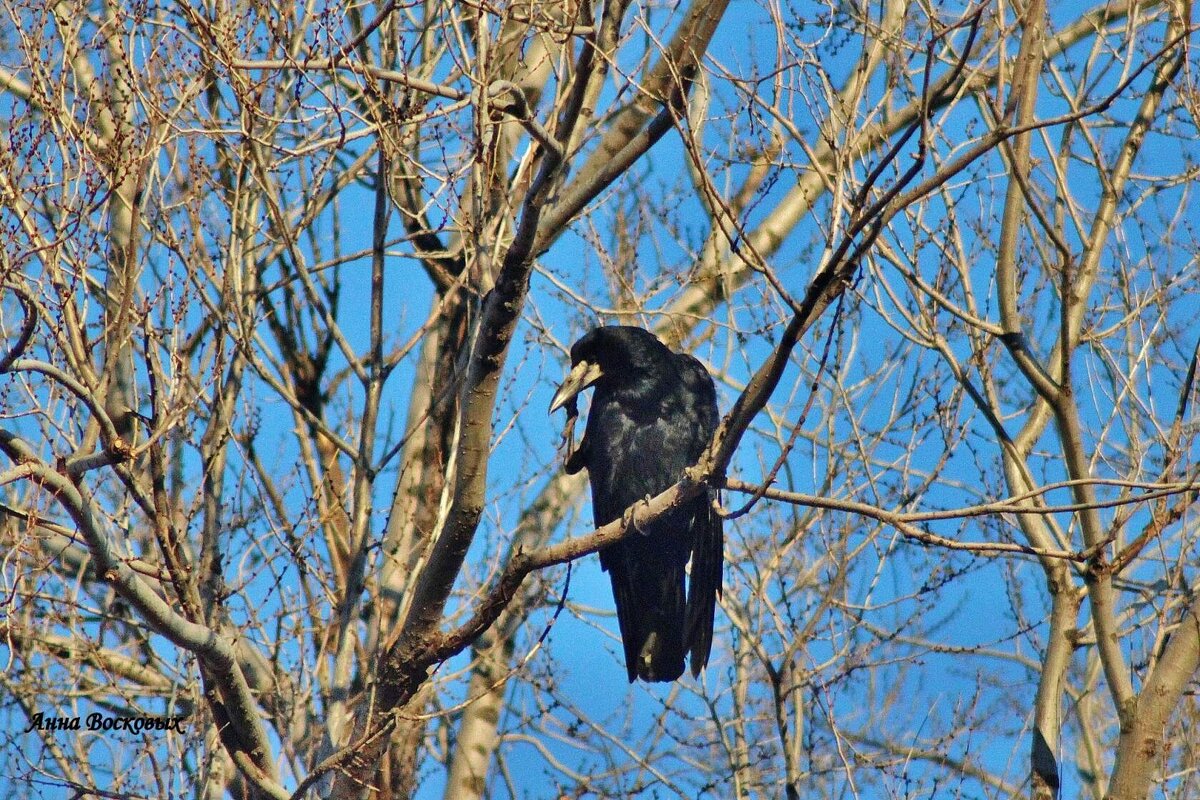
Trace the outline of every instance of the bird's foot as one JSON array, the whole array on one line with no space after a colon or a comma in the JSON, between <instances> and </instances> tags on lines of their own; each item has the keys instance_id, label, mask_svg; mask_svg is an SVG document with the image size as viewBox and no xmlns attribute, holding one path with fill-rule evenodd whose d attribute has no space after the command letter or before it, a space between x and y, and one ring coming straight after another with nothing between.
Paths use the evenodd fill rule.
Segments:
<instances>
[{"instance_id":1,"label":"bird's foot","mask_svg":"<svg viewBox=\"0 0 1200 800\"><path fill-rule=\"evenodd\" d=\"M642 535L646 535L646 532L639 527L636 520L636 513L639 503L635 503L626 509L622 515L622 527L627 531L631 529ZM648 495L642 502L647 502L650 498Z\"/></svg>"}]
</instances>

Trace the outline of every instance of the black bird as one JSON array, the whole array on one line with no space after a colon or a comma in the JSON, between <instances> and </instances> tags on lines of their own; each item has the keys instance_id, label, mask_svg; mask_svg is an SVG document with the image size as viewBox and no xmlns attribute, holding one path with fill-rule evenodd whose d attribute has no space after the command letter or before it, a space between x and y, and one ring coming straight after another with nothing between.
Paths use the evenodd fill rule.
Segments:
<instances>
[{"instance_id":1,"label":"black bird","mask_svg":"<svg viewBox=\"0 0 1200 800\"><path fill-rule=\"evenodd\" d=\"M675 484L702 454L719 422L714 383L701 362L690 355L673 353L648 330L627 326L596 327L571 347L572 370L551 401L550 412L567 405L570 418L575 417L575 396L590 386L595 389L583 440L565 463L568 474L587 467L592 488L594 521L598 527L621 517L628 507ZM721 590L723 550L722 520L712 507L712 490L708 488L691 501L600 552L601 568L610 574L629 680L672 682L683 673L686 653L694 676L706 665L711 647L716 599ZM690 583L685 594L685 565L692 560Z\"/></svg>"}]
</instances>

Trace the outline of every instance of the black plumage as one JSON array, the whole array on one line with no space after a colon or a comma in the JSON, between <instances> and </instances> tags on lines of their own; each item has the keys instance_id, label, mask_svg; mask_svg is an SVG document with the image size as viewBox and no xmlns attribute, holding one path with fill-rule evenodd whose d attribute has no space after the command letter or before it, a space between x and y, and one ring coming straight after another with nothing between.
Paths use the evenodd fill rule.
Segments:
<instances>
[{"instance_id":1,"label":"black plumage","mask_svg":"<svg viewBox=\"0 0 1200 800\"><path fill-rule=\"evenodd\" d=\"M569 474L587 468L592 489L594 521L598 527L621 517L632 504L670 488L700 457L719 423L714 383L702 363L690 355L673 353L649 331L628 325L594 328L571 348L572 371L552 400L550 411L566 405L573 416L575 395L591 386L594 393L582 442L566 461ZM721 590L723 550L722 520L712 506L712 490L705 490L688 503L600 552L601 566L611 577L629 680L673 681L683 673L686 654L694 676L706 665L711 647L716 599ZM692 561L690 581L685 591L685 566Z\"/></svg>"}]
</instances>

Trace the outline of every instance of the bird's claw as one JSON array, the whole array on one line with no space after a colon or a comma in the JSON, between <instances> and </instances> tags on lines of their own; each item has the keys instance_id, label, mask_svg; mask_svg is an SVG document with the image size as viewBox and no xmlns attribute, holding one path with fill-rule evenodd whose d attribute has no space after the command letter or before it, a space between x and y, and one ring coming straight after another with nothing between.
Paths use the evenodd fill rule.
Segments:
<instances>
[{"instance_id":1,"label":"bird's claw","mask_svg":"<svg viewBox=\"0 0 1200 800\"><path fill-rule=\"evenodd\" d=\"M639 505L649 503L653 496L648 494L643 498L642 503L635 503L626 509L622 516L622 525L624 530L632 529L643 536L648 533L640 528L636 520L636 512Z\"/></svg>"}]
</instances>

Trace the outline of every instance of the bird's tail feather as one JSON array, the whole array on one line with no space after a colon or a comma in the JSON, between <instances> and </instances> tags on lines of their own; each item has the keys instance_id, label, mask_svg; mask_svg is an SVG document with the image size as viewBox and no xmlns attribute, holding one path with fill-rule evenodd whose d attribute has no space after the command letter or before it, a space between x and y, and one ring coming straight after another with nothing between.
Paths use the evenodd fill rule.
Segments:
<instances>
[{"instance_id":1,"label":"bird's tail feather","mask_svg":"<svg viewBox=\"0 0 1200 800\"><path fill-rule=\"evenodd\" d=\"M684 567L678 558L663 559L661 552L655 552L653 543L635 540L617 546L621 550L604 559L610 571L629 680L641 679L650 682L667 682L675 680L683 673L685 656L684 637L686 608Z\"/></svg>"},{"instance_id":2,"label":"bird's tail feather","mask_svg":"<svg viewBox=\"0 0 1200 800\"><path fill-rule=\"evenodd\" d=\"M636 657L636 676L647 682L670 682L680 677L684 670L684 654L680 627L678 623L672 625L663 625L647 631Z\"/></svg>"},{"instance_id":3,"label":"bird's tail feather","mask_svg":"<svg viewBox=\"0 0 1200 800\"><path fill-rule=\"evenodd\" d=\"M690 669L695 678L706 665L711 649L716 599L721 593L723 562L723 526L721 518L712 507L708 496L706 492L700 496L704 507L698 510L693 523L693 544L683 640L690 655Z\"/></svg>"}]
</instances>

